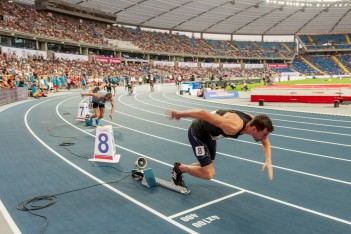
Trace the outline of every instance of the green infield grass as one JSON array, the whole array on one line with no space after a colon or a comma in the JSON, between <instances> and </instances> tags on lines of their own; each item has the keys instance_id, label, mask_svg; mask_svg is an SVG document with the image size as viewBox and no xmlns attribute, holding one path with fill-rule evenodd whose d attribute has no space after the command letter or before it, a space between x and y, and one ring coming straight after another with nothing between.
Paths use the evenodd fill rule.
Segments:
<instances>
[{"instance_id":1,"label":"green infield grass","mask_svg":"<svg viewBox=\"0 0 351 234\"><path fill-rule=\"evenodd\" d=\"M326 78L320 78L314 79L310 78L308 79L298 80L279 82L275 82L274 85L285 85L304 84L351 84L351 78L345 78L341 79L337 78L330 78L332 79ZM249 91L253 88L264 86L263 82L259 83L250 83L248 84L249 88ZM242 84L238 84L236 87L236 90L240 91L242 87ZM232 90L230 86L228 86L227 85L226 90Z\"/></svg>"}]
</instances>

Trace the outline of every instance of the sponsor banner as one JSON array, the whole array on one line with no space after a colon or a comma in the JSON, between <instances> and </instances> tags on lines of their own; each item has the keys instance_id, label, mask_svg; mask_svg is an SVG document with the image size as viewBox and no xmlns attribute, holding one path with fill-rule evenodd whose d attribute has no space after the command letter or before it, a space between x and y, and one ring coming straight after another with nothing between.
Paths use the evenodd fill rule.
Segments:
<instances>
[{"instance_id":1,"label":"sponsor banner","mask_svg":"<svg viewBox=\"0 0 351 234\"><path fill-rule=\"evenodd\" d=\"M11 47L1 46L1 49L2 53L7 53L8 56L13 55L20 58L26 58L29 56L35 56L39 57L41 56L45 59L47 59L47 52L45 51L35 50L27 49L15 48Z\"/></svg>"},{"instance_id":2,"label":"sponsor banner","mask_svg":"<svg viewBox=\"0 0 351 234\"><path fill-rule=\"evenodd\" d=\"M182 90L188 92L186 91L190 91L194 89L199 89L201 87L201 83L199 82L182 82L180 88Z\"/></svg>"},{"instance_id":3,"label":"sponsor banner","mask_svg":"<svg viewBox=\"0 0 351 234\"><path fill-rule=\"evenodd\" d=\"M121 58L111 58L110 62L111 60L111 63L116 64L120 64L121 62Z\"/></svg>"},{"instance_id":4,"label":"sponsor banner","mask_svg":"<svg viewBox=\"0 0 351 234\"><path fill-rule=\"evenodd\" d=\"M302 79L299 74L298 72L282 72L280 75L280 81L287 81L298 80Z\"/></svg>"},{"instance_id":5,"label":"sponsor banner","mask_svg":"<svg viewBox=\"0 0 351 234\"><path fill-rule=\"evenodd\" d=\"M264 64L244 64L244 67L248 69L256 69L263 68Z\"/></svg>"},{"instance_id":6,"label":"sponsor banner","mask_svg":"<svg viewBox=\"0 0 351 234\"><path fill-rule=\"evenodd\" d=\"M174 66L175 64L175 62L169 61L153 61L153 65L169 66Z\"/></svg>"},{"instance_id":7,"label":"sponsor banner","mask_svg":"<svg viewBox=\"0 0 351 234\"><path fill-rule=\"evenodd\" d=\"M281 77L286 77L290 76L291 77L295 77L299 76L299 73L297 72L282 72L281 75Z\"/></svg>"},{"instance_id":8,"label":"sponsor banner","mask_svg":"<svg viewBox=\"0 0 351 234\"><path fill-rule=\"evenodd\" d=\"M207 99L221 99L238 98L239 96L239 95L237 91L232 91L216 90L213 90L209 91L205 91L204 94L204 98Z\"/></svg>"},{"instance_id":9,"label":"sponsor banner","mask_svg":"<svg viewBox=\"0 0 351 234\"><path fill-rule=\"evenodd\" d=\"M28 98L28 88L26 87L16 87L18 88L6 89L2 89L0 93L0 106L11 103L23 100L27 100Z\"/></svg>"},{"instance_id":10,"label":"sponsor banner","mask_svg":"<svg viewBox=\"0 0 351 234\"><path fill-rule=\"evenodd\" d=\"M75 60L88 61L88 56L86 55L78 55L74 54L58 53L54 53L54 57L55 59L59 58L67 60Z\"/></svg>"},{"instance_id":11,"label":"sponsor banner","mask_svg":"<svg viewBox=\"0 0 351 234\"><path fill-rule=\"evenodd\" d=\"M112 63L117 64L121 63L121 58L115 58L100 56L94 56L94 61L99 62L108 63Z\"/></svg>"},{"instance_id":12,"label":"sponsor banner","mask_svg":"<svg viewBox=\"0 0 351 234\"><path fill-rule=\"evenodd\" d=\"M198 66L199 65L195 62L196 63L192 62L178 62L178 66L181 67L190 67L197 68Z\"/></svg>"},{"instance_id":13,"label":"sponsor banner","mask_svg":"<svg viewBox=\"0 0 351 234\"><path fill-rule=\"evenodd\" d=\"M219 67L219 63L201 63L201 67L204 68L218 68Z\"/></svg>"},{"instance_id":14,"label":"sponsor banner","mask_svg":"<svg viewBox=\"0 0 351 234\"><path fill-rule=\"evenodd\" d=\"M186 83L182 83L180 87L180 90L188 92L186 91L188 91L192 89L192 84Z\"/></svg>"},{"instance_id":15,"label":"sponsor banner","mask_svg":"<svg viewBox=\"0 0 351 234\"><path fill-rule=\"evenodd\" d=\"M267 64L267 67L270 68L287 68L288 67L287 64Z\"/></svg>"},{"instance_id":16,"label":"sponsor banner","mask_svg":"<svg viewBox=\"0 0 351 234\"><path fill-rule=\"evenodd\" d=\"M223 66L222 64L223 68L240 68L243 66L240 64L223 64Z\"/></svg>"}]
</instances>

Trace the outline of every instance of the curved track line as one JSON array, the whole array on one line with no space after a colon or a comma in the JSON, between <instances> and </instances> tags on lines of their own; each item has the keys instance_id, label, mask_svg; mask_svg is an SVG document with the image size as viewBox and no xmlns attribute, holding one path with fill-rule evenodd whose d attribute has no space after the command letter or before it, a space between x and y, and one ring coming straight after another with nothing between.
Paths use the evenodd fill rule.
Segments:
<instances>
[{"instance_id":1,"label":"curved track line","mask_svg":"<svg viewBox=\"0 0 351 234\"><path fill-rule=\"evenodd\" d=\"M44 146L55 155L80 172L95 181L101 184L112 191L128 200L136 205L137 205L153 214L164 220L189 233L198 233L185 226L171 219L157 211L122 192L115 188L107 184L103 181L84 170L65 158L60 154L54 150L50 147L33 132L29 125L27 121L28 115L31 110L44 102L35 105L30 108L26 113L24 117L24 121L27 128L30 133ZM71 99L76 98L74 97L63 101L59 103L56 107L56 112L59 117L68 124L77 129L93 137L96 136L83 130L73 125L63 118L58 111L60 104Z\"/></svg>"},{"instance_id":2,"label":"curved track line","mask_svg":"<svg viewBox=\"0 0 351 234\"><path fill-rule=\"evenodd\" d=\"M315 142L320 143L326 144L337 145L348 147L351 147L351 145L337 143L333 142L323 141L313 140L311 139L301 138L289 136L274 134L272 133L271 135L275 136L291 138L307 141ZM120 96L118 99L119 102L130 108L136 109L142 111L149 113L151 113L157 115L166 116L166 115L143 109L133 106L131 106L122 101ZM160 108L167 109L167 108L160 107L155 105L147 104L149 103L142 102L142 103ZM186 119L180 119L183 121L190 121L192 120ZM145 121L148 121L144 119L142 119ZM125 113L119 112L123 114ZM272 148L274 147L272 146L271 146ZM241 141L244 142L246 141ZM134 117L133 115L132 117ZM152 122L151 120L150 122Z\"/></svg>"}]
</instances>

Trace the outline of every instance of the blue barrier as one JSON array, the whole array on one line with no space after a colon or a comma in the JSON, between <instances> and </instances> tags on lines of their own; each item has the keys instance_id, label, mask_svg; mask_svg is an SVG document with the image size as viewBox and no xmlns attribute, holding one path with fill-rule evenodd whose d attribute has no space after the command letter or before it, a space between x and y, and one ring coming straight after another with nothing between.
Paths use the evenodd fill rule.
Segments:
<instances>
[{"instance_id":1,"label":"blue barrier","mask_svg":"<svg viewBox=\"0 0 351 234\"><path fill-rule=\"evenodd\" d=\"M182 90L186 92L189 92L194 89L200 89L201 87L201 83L199 82L182 82L181 85L180 90Z\"/></svg>"},{"instance_id":2,"label":"blue barrier","mask_svg":"<svg viewBox=\"0 0 351 234\"><path fill-rule=\"evenodd\" d=\"M205 91L204 94L204 99L221 99L238 98L239 96L239 95L237 91L230 91L216 90L212 90L210 91Z\"/></svg>"}]
</instances>

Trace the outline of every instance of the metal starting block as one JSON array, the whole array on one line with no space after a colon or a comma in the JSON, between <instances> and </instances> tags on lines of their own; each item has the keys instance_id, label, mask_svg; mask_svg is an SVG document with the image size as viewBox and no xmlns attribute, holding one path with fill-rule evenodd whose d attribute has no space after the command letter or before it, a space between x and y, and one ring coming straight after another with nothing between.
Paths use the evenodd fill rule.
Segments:
<instances>
[{"instance_id":1,"label":"metal starting block","mask_svg":"<svg viewBox=\"0 0 351 234\"><path fill-rule=\"evenodd\" d=\"M152 169L148 168L149 169L139 170L133 170L132 173L132 177L137 180L142 180L141 184L149 188L159 186L163 187L182 194L186 194L190 193L190 189L189 191L186 187L179 186L174 184L173 181L168 181L158 178L155 177L153 172Z\"/></svg>"},{"instance_id":2,"label":"metal starting block","mask_svg":"<svg viewBox=\"0 0 351 234\"><path fill-rule=\"evenodd\" d=\"M189 190L185 187L180 186L176 185L172 182L164 180L159 178L155 178L157 185L158 185L171 190L184 194L186 194L190 193L190 190Z\"/></svg>"}]
</instances>

